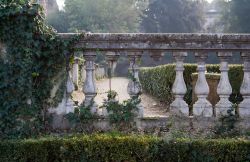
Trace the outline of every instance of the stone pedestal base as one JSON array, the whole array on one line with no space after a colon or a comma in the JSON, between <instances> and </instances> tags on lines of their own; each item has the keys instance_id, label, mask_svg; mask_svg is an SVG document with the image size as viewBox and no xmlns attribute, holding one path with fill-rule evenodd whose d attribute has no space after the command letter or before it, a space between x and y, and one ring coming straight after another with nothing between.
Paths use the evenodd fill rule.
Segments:
<instances>
[{"instance_id":1,"label":"stone pedestal base","mask_svg":"<svg viewBox=\"0 0 250 162\"><path fill-rule=\"evenodd\" d=\"M144 107L140 104L138 104L137 107L137 117L139 118L143 118L144 116Z\"/></svg>"},{"instance_id":2,"label":"stone pedestal base","mask_svg":"<svg viewBox=\"0 0 250 162\"><path fill-rule=\"evenodd\" d=\"M170 106L171 110L169 110L177 115L180 115L189 116L189 108L187 103L181 98L176 98Z\"/></svg>"},{"instance_id":3,"label":"stone pedestal base","mask_svg":"<svg viewBox=\"0 0 250 162\"><path fill-rule=\"evenodd\" d=\"M216 117L220 117L228 115L228 112L229 108L224 108L222 107L218 108L220 107L216 107Z\"/></svg>"},{"instance_id":4,"label":"stone pedestal base","mask_svg":"<svg viewBox=\"0 0 250 162\"><path fill-rule=\"evenodd\" d=\"M213 109L211 103L205 98L199 98L197 102L193 105L193 115L196 116L211 117L213 116Z\"/></svg>"},{"instance_id":5,"label":"stone pedestal base","mask_svg":"<svg viewBox=\"0 0 250 162\"><path fill-rule=\"evenodd\" d=\"M68 98L66 102L66 114L71 113L75 112L74 111L74 103L72 99L70 98Z\"/></svg>"},{"instance_id":6,"label":"stone pedestal base","mask_svg":"<svg viewBox=\"0 0 250 162\"><path fill-rule=\"evenodd\" d=\"M249 99L245 99L242 101L243 102L239 104L239 116L242 117L249 117L250 115L250 99L248 98Z\"/></svg>"},{"instance_id":7,"label":"stone pedestal base","mask_svg":"<svg viewBox=\"0 0 250 162\"><path fill-rule=\"evenodd\" d=\"M250 103L247 104L249 105L245 105L241 104L239 106L239 116L242 117L249 117L250 115Z\"/></svg>"},{"instance_id":8,"label":"stone pedestal base","mask_svg":"<svg viewBox=\"0 0 250 162\"><path fill-rule=\"evenodd\" d=\"M98 111L98 115L101 116L107 117L108 116L108 112L106 108L107 107L104 107L99 110L101 111Z\"/></svg>"},{"instance_id":9,"label":"stone pedestal base","mask_svg":"<svg viewBox=\"0 0 250 162\"><path fill-rule=\"evenodd\" d=\"M228 115L228 110L229 110L231 109L233 105L232 104L228 99L229 98L220 98L220 100L216 105L215 107L216 111L216 115L217 117L222 116Z\"/></svg>"}]
</instances>

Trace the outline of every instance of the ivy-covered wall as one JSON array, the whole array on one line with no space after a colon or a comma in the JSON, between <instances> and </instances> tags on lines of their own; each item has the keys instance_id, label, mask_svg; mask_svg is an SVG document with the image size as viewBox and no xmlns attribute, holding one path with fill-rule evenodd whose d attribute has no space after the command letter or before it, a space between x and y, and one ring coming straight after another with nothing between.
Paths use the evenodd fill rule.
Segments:
<instances>
[{"instance_id":1,"label":"ivy-covered wall","mask_svg":"<svg viewBox=\"0 0 250 162\"><path fill-rule=\"evenodd\" d=\"M32 135L36 135L46 130L47 122L46 115L47 109L51 106L55 106L62 98L65 86L65 81L62 82L62 85L53 100L49 100L51 90L58 80L64 80L67 76L67 68L71 55L71 43L76 39L65 41L60 39L56 32L50 27L45 24L42 8L38 4L33 4L28 0L0 0L0 41L6 48L6 54L0 53L0 134L0 138L24 137ZM64 73L63 77L57 77L59 73Z\"/></svg>"}]
</instances>

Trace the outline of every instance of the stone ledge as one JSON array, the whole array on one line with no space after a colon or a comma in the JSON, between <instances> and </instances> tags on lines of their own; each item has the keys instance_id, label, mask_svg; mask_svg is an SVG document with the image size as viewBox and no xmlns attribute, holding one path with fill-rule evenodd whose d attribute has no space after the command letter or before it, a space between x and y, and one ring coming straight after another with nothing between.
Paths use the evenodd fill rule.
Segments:
<instances>
[{"instance_id":1,"label":"stone ledge","mask_svg":"<svg viewBox=\"0 0 250 162\"><path fill-rule=\"evenodd\" d=\"M83 35L83 36L77 44L76 42L75 48L83 48L88 51L100 50L101 51L126 51L141 50L145 50L176 51L197 51L201 50L216 51L250 51L250 34L206 34L194 33L190 34L176 33L177 34L161 33L157 34L153 33L151 34L147 33L123 33L125 34L117 33L88 33ZM63 33L59 34L62 38L68 39L74 36L80 34L72 33Z\"/></svg>"}]
</instances>

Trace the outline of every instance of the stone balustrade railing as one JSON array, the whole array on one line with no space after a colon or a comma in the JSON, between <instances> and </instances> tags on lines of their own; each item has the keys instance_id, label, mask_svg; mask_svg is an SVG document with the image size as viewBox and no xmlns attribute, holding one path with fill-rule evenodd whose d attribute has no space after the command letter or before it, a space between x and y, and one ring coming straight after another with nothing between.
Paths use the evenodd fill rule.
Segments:
<instances>
[{"instance_id":1,"label":"stone balustrade railing","mask_svg":"<svg viewBox=\"0 0 250 162\"><path fill-rule=\"evenodd\" d=\"M232 56L232 52L240 52L244 66L244 76L241 88L241 93L244 99L239 105L239 114L241 117L250 116L250 35L244 34L86 34L75 45L75 49L84 49L83 55L86 61L86 78L83 90L85 94L85 104L89 104L95 97L97 93L95 84L94 73L95 68L94 63L96 56L96 51L101 52L106 55L108 61L116 61L120 54L126 53L129 61L130 61L130 69L133 68L133 76L139 81L138 75L139 69L138 61L144 53L149 53L153 59L158 60L166 52L171 52L176 61L176 78L172 90L175 96L175 99L171 105L171 110L172 110L185 116L189 116L189 107L183 98L187 90L183 77L184 65L184 60L190 52L194 53L197 61L198 67L197 66L198 77L195 88L195 92L198 98L196 102L193 106L193 116L213 117L213 111L211 103L206 99L209 93L209 89L205 75L206 68L205 63L208 56L208 52L216 52L218 57L220 60L220 66L221 76L219 84L217 88L217 92L220 97L220 101L216 105L216 116L220 116L226 114L228 109L232 108L232 104L229 100L229 97L232 92L232 88L229 81L228 74L228 62ZM128 92L131 97L141 92L141 88L139 82L131 80L128 85ZM77 34L60 34L63 38L68 39ZM97 105L95 103L92 107L92 113L96 112ZM140 116L143 116L143 107L140 106L141 110Z\"/></svg>"}]
</instances>

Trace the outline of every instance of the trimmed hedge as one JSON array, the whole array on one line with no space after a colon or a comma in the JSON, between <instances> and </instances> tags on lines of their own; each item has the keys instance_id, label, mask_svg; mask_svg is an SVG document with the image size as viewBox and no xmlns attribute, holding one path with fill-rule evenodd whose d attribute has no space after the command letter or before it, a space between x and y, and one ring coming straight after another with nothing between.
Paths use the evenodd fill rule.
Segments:
<instances>
[{"instance_id":1,"label":"trimmed hedge","mask_svg":"<svg viewBox=\"0 0 250 162\"><path fill-rule=\"evenodd\" d=\"M7 162L17 161L22 162L31 162L78 161L86 161L90 162L107 161L112 161L116 162L123 161L130 161L128 162L139 161L157 162L164 161L169 162L178 161L182 162L223 161L231 162L246 161L250 161L250 141L245 140L233 139L199 140L181 139L170 141L165 141L159 138L147 136L122 136L100 135L93 135L89 136L82 136L67 138L50 138L13 141L0 141L0 162Z\"/></svg>"},{"instance_id":2,"label":"trimmed hedge","mask_svg":"<svg viewBox=\"0 0 250 162\"><path fill-rule=\"evenodd\" d=\"M167 102L169 105L173 100L173 95L171 91L175 78L175 64L166 64L168 65L164 65L151 68L141 68L139 75L140 81L142 85L144 91L158 98L163 101ZM238 102L242 101L242 98L240 94L240 88L242 81L244 73L243 72L243 66L241 65L229 65L230 68L229 73L229 78L233 91L232 95L230 96L230 100L235 103ZM195 64L185 64L184 67L185 67L184 74L184 78L188 91L185 97L185 99L189 105L192 103L192 73L198 72L197 71L197 65ZM210 65L206 65L208 74L209 73L220 73L220 66L216 64L217 65L212 65L208 64Z\"/></svg>"}]
</instances>

